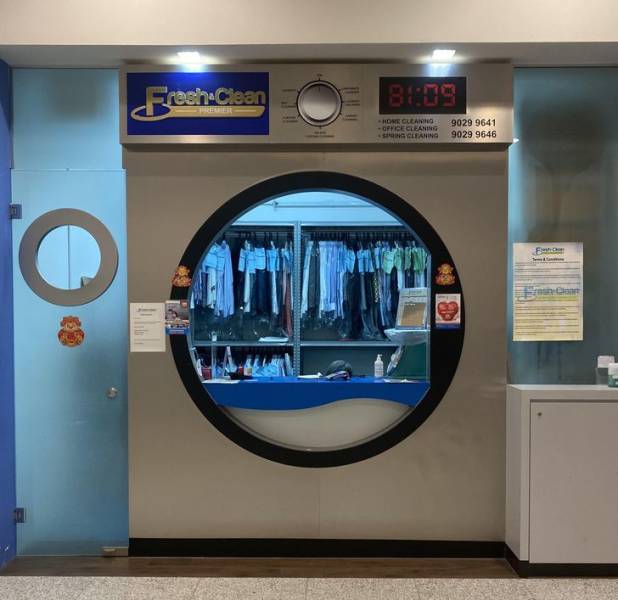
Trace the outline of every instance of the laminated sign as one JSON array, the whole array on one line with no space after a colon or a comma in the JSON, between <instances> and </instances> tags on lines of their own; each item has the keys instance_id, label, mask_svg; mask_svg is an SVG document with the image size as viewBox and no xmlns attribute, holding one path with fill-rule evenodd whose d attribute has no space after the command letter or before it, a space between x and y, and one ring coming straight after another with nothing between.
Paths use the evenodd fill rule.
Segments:
<instances>
[{"instance_id":1,"label":"laminated sign","mask_svg":"<svg viewBox=\"0 0 618 600\"><path fill-rule=\"evenodd\" d=\"M437 329L459 329L461 326L461 294L435 294L435 325Z\"/></svg>"},{"instance_id":2,"label":"laminated sign","mask_svg":"<svg viewBox=\"0 0 618 600\"><path fill-rule=\"evenodd\" d=\"M583 339L583 243L514 243L513 248L513 341L577 341Z\"/></svg>"}]
</instances>

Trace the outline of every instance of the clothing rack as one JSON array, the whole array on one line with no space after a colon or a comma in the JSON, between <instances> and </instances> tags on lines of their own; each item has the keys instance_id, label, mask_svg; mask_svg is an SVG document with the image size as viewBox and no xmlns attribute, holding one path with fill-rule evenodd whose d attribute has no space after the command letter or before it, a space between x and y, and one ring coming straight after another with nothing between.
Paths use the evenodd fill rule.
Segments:
<instances>
[{"instance_id":1,"label":"clothing rack","mask_svg":"<svg viewBox=\"0 0 618 600\"><path fill-rule=\"evenodd\" d=\"M223 233L216 238L215 242L220 243L224 240L238 239L261 242L269 237L274 238L278 240L293 241L293 226L287 225L262 226L256 224L254 225L235 225L231 226Z\"/></svg>"},{"instance_id":2,"label":"clothing rack","mask_svg":"<svg viewBox=\"0 0 618 600\"><path fill-rule=\"evenodd\" d=\"M235 246L245 239L257 246L265 245L270 237L277 245L290 242L293 254L293 273L299 275L292 278L293 295L292 328L287 342L268 343L246 340L221 340L214 342L205 341L206 345L224 348L229 345L233 351L250 351L264 355L281 354L288 352L292 358L295 376L301 373L301 348L316 347L327 344L340 345L340 341L321 341L301 340L302 318L301 311L302 287L302 276L305 244L307 240L320 241L348 241L355 247L357 242L397 242L427 250L425 245L412 230L400 223L340 222L333 224L301 221L276 223L266 222L237 223L228 227L224 233L217 237L217 243L227 240ZM391 345L388 340L372 342L358 340L357 347L365 345L386 346ZM431 272L431 257L427 258L427 273ZM352 341L349 347L355 347Z\"/></svg>"},{"instance_id":3,"label":"clothing rack","mask_svg":"<svg viewBox=\"0 0 618 600\"><path fill-rule=\"evenodd\" d=\"M335 225L307 224L303 222L301 234L303 238L340 241L344 241L344 236L353 241L373 240L392 241L409 241L424 248L425 246L415 233L406 227L400 224L364 224L342 223Z\"/></svg>"}]
</instances>

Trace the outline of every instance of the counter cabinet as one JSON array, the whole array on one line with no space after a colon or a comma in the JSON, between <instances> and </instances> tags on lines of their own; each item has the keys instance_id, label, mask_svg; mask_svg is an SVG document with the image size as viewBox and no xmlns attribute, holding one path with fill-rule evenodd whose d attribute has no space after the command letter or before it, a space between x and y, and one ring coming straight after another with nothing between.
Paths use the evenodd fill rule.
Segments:
<instances>
[{"instance_id":1,"label":"counter cabinet","mask_svg":"<svg viewBox=\"0 0 618 600\"><path fill-rule=\"evenodd\" d=\"M518 572L534 574L612 574L618 571L618 390L594 385L567 386L563 385L511 385L507 389L506 550Z\"/></svg>"}]
</instances>

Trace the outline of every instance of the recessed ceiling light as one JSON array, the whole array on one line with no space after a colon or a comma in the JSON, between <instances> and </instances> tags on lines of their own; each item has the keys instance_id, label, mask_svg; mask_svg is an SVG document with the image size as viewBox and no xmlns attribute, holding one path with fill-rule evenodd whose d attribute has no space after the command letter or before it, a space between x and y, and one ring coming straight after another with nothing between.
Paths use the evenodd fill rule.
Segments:
<instances>
[{"instance_id":1,"label":"recessed ceiling light","mask_svg":"<svg viewBox=\"0 0 618 600\"><path fill-rule=\"evenodd\" d=\"M196 64L202 62L202 57L198 51L178 51L177 55L180 61L184 64Z\"/></svg>"},{"instance_id":2,"label":"recessed ceiling light","mask_svg":"<svg viewBox=\"0 0 618 600\"><path fill-rule=\"evenodd\" d=\"M432 61L447 61L453 59L456 53L456 50L450 49L435 49L432 54Z\"/></svg>"}]
</instances>

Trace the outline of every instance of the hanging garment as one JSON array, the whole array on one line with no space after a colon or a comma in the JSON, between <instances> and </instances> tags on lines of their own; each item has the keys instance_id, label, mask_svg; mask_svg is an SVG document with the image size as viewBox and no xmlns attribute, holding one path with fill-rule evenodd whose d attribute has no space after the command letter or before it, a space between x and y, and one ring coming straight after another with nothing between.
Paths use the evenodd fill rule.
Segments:
<instances>
[{"instance_id":1,"label":"hanging garment","mask_svg":"<svg viewBox=\"0 0 618 600\"><path fill-rule=\"evenodd\" d=\"M217 296L217 271L218 257L220 248L218 244L214 243L211 247L208 252L204 261L204 266L206 270L206 285L205 306L214 310Z\"/></svg>"},{"instance_id":2,"label":"hanging garment","mask_svg":"<svg viewBox=\"0 0 618 600\"><path fill-rule=\"evenodd\" d=\"M216 294L214 311L217 316L228 317L234 313L233 278L233 272L230 248L224 239L219 247L217 253L216 278Z\"/></svg>"},{"instance_id":3,"label":"hanging garment","mask_svg":"<svg viewBox=\"0 0 618 600\"><path fill-rule=\"evenodd\" d=\"M309 285L310 281L309 275L314 241L309 240L305 247L305 254L303 264L302 284L301 303L301 316L305 316L309 308Z\"/></svg>"},{"instance_id":4,"label":"hanging garment","mask_svg":"<svg viewBox=\"0 0 618 600\"><path fill-rule=\"evenodd\" d=\"M318 242L320 255L319 272L320 291L318 307L320 317L327 309L327 294L328 296L327 283L329 280L327 272L328 259L326 242L320 241Z\"/></svg>"},{"instance_id":5,"label":"hanging garment","mask_svg":"<svg viewBox=\"0 0 618 600\"><path fill-rule=\"evenodd\" d=\"M426 280L427 252L422 247L414 247L412 254L412 260L415 279L415 287L426 287Z\"/></svg>"},{"instance_id":6,"label":"hanging garment","mask_svg":"<svg viewBox=\"0 0 618 600\"><path fill-rule=\"evenodd\" d=\"M270 241L271 245L267 252L267 268L269 275L269 286L271 309L271 313L274 317L279 314L279 305L277 293L277 272L280 268L280 260L279 251L275 246L274 242Z\"/></svg>"},{"instance_id":7,"label":"hanging garment","mask_svg":"<svg viewBox=\"0 0 618 600\"><path fill-rule=\"evenodd\" d=\"M308 275L308 304L307 309L309 314L314 317L316 316L319 304L320 292L320 279L319 266L320 256L318 246L318 244L312 241L311 251Z\"/></svg>"},{"instance_id":8,"label":"hanging garment","mask_svg":"<svg viewBox=\"0 0 618 600\"><path fill-rule=\"evenodd\" d=\"M292 325L292 281L291 277L292 259L292 255L286 243L286 247L282 251L281 255L282 261L282 274L283 320L282 326L287 335L291 336L293 332Z\"/></svg>"},{"instance_id":9,"label":"hanging garment","mask_svg":"<svg viewBox=\"0 0 618 600\"><path fill-rule=\"evenodd\" d=\"M394 259L393 263L396 270L397 280L397 291L400 292L405 286L405 253L404 249L397 244L395 248L395 252Z\"/></svg>"},{"instance_id":10,"label":"hanging garment","mask_svg":"<svg viewBox=\"0 0 618 600\"><path fill-rule=\"evenodd\" d=\"M255 267L255 253L252 245L247 241L245 241L243 250L241 252L241 257L239 257L239 271L242 267L244 273L243 306L244 313L250 313L251 311L252 289L254 288L256 268Z\"/></svg>"}]
</instances>

